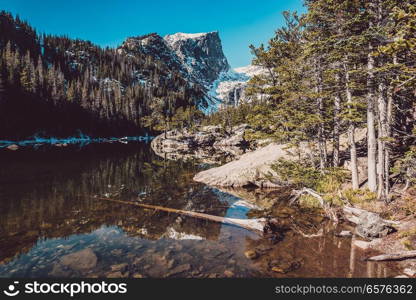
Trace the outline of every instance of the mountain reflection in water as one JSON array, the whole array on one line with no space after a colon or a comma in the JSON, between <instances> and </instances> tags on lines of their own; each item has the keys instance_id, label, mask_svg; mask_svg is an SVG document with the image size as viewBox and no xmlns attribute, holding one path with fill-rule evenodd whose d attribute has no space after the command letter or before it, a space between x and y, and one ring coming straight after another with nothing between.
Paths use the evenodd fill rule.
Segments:
<instances>
[{"instance_id":1,"label":"mountain reflection in water","mask_svg":"<svg viewBox=\"0 0 416 300\"><path fill-rule=\"evenodd\" d=\"M269 241L243 229L177 215L97 199L96 195L131 201L236 218L245 218L249 208L241 204L241 198L192 181L194 174L206 166L194 162L168 161L154 155L148 144L135 143L126 145L112 144L90 145L82 149L69 147L57 149L21 150L14 152L4 151L0 153L0 277L191 277L227 277L314 276L388 276L394 274L388 264L363 263L351 248L349 239L335 238L332 231L320 238L307 239L292 232L287 233L284 240L274 245ZM85 249L90 250L89 268L75 268L69 263L63 263L61 258ZM272 265L283 260L287 264L291 261L301 261L299 267L286 274L280 274L272 271ZM245 257L244 250L255 249L263 255L253 261Z\"/></svg>"}]
</instances>

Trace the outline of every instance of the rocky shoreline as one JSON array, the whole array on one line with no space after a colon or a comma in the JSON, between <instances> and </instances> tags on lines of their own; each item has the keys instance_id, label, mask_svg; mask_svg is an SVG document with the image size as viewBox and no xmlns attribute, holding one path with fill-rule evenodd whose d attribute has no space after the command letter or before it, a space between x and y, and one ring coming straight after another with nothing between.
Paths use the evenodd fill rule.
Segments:
<instances>
[{"instance_id":1,"label":"rocky shoreline","mask_svg":"<svg viewBox=\"0 0 416 300\"><path fill-rule=\"evenodd\" d=\"M169 131L154 138L151 143L151 147L156 154L161 157L173 160L181 159L188 160L195 159L205 163L214 164L228 162L236 158L253 149L253 145L248 142L245 138L245 133L249 125L244 124L234 128L231 132L227 132L219 126L206 126L198 128L196 131L186 130L175 130Z\"/></svg>"}]
</instances>

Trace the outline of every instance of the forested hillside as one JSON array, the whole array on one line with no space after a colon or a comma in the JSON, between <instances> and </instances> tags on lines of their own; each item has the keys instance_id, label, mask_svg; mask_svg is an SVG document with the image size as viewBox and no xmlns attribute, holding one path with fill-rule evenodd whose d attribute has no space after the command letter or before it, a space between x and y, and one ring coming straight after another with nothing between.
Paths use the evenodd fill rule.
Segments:
<instances>
[{"instance_id":1,"label":"forested hillside","mask_svg":"<svg viewBox=\"0 0 416 300\"><path fill-rule=\"evenodd\" d=\"M146 132L164 129L173 117L179 122L189 122L192 114L195 118L199 114L197 108L204 95L203 87L186 79L178 66L156 58L154 53L137 52L129 53L109 48L101 48L87 41L70 39L64 36L40 35L26 22L6 12L0 12L0 139L20 139L36 134L63 136L70 136L80 132L93 136L110 136L138 135ZM140 40L149 36L141 36L133 39Z\"/></svg>"},{"instance_id":2,"label":"forested hillside","mask_svg":"<svg viewBox=\"0 0 416 300\"><path fill-rule=\"evenodd\" d=\"M387 199L393 181L402 180L408 185L416 179L414 165L416 161L415 138L416 94L416 1L346 0L341 1L309 0L305 2L308 10L304 15L285 12L286 25L278 29L267 46L251 47L254 57L253 64L266 68L266 73L256 76L251 80L246 94L251 95L251 103L234 108L226 108L210 117L210 123L221 123L227 126L248 121L252 128L249 139L272 138L280 142L289 143L301 148L307 142L317 145L318 159L298 162L281 162L276 165L278 172L317 189L317 179L328 178L320 174L337 174L338 167L345 161L350 161L351 169L350 179L354 190L365 184L380 199ZM359 157L366 157L367 182L359 182L357 167ZM356 141L356 129L367 129L366 147L360 147ZM348 151L340 152L340 138L343 134L348 136Z\"/></svg>"}]
</instances>

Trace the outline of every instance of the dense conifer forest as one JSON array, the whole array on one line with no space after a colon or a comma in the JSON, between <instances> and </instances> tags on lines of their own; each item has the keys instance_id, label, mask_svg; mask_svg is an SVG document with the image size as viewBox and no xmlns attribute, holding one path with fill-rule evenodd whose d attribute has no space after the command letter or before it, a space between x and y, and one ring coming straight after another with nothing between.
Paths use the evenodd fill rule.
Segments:
<instances>
[{"instance_id":1,"label":"dense conifer forest","mask_svg":"<svg viewBox=\"0 0 416 300\"><path fill-rule=\"evenodd\" d=\"M0 139L21 139L36 134L51 136L70 136L80 132L93 136L114 136L137 135L164 129L172 118L182 123L190 122L190 115L198 115L197 105L204 95L203 89L199 86L188 82L175 68L142 53L128 55L111 48L101 48L87 41L60 36L39 34L26 22L4 11L0 15Z\"/></svg>"},{"instance_id":2,"label":"dense conifer forest","mask_svg":"<svg viewBox=\"0 0 416 300\"><path fill-rule=\"evenodd\" d=\"M295 13L285 12L286 25L278 29L267 46L251 47L254 58L253 64L264 68L265 73L252 79L246 92L250 102L234 108L228 106L210 117L208 123L229 126L247 122L252 126L251 139L268 138L300 147L306 142L316 143L319 158L317 162L305 161L299 164L280 162L276 167L280 174L284 173L291 177L302 177L304 182L308 176L321 178L322 173L334 171L345 160L351 160L352 171L350 175L353 189L358 189L363 183L358 181L357 158L365 156L368 164L368 188L382 199L387 197L393 180L404 180L406 187L416 178L414 167L416 160L415 140L416 92L416 1L346 0L341 1L309 0L305 2L307 13L300 15ZM360 128L367 131L367 144L361 148L356 141L356 133ZM349 150L345 154L340 152L340 138L343 134L348 136Z\"/></svg>"}]
</instances>

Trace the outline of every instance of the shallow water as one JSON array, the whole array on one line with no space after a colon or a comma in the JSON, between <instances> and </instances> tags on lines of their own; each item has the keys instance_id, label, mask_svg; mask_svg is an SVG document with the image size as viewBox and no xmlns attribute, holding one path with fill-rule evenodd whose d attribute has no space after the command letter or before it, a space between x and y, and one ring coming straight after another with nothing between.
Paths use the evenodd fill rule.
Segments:
<instances>
[{"instance_id":1,"label":"shallow water","mask_svg":"<svg viewBox=\"0 0 416 300\"><path fill-rule=\"evenodd\" d=\"M101 200L97 196L131 201L236 218L247 218L250 209L242 202L238 192L224 192L192 181L193 174L209 166L197 162L165 161L154 154L147 143L130 143L126 144L101 144L89 145L81 149L70 146L63 148L40 148L35 151L23 149L14 152L5 150L0 152L0 277L278 277L382 277L397 275L394 265L383 263L366 263L360 250L351 247L351 238L337 238L334 233L340 230L322 221L312 225L323 230L323 236L307 238L294 231L287 231L281 239L275 240L261 237L244 229L141 208L131 205ZM254 203L277 202L275 210L284 209L288 205L274 193L262 195L255 191L243 191L245 197ZM68 262L68 255L90 248L87 266L82 268ZM255 250L260 256L252 261L243 254L248 250ZM299 209L296 213L297 218L307 219L309 216ZM290 219L292 215L280 217Z\"/></svg>"}]
</instances>

